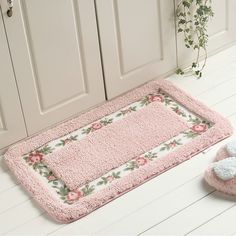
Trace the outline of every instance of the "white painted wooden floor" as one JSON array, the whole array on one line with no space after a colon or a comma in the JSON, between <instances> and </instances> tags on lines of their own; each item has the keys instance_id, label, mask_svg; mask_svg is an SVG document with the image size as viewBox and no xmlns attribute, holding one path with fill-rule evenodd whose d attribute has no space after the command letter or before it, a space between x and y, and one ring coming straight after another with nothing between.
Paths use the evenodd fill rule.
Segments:
<instances>
[{"instance_id":1,"label":"white painted wooden floor","mask_svg":"<svg viewBox=\"0 0 236 236\"><path fill-rule=\"evenodd\" d=\"M10 175L2 160L0 166L0 235L68 235L72 234L77 235L168 235L236 235L236 197L228 197L215 191L214 189L206 185L202 177L204 171L208 164L212 161L217 150L222 144L229 141L229 138L194 157L190 160L174 168L97 210L86 217L73 223L66 225L56 223L50 219L44 211L37 207L31 199ZM173 74L169 79L173 82L230 119L236 128L236 46L209 58L203 79L197 80L189 77L179 78Z\"/></svg>"}]
</instances>

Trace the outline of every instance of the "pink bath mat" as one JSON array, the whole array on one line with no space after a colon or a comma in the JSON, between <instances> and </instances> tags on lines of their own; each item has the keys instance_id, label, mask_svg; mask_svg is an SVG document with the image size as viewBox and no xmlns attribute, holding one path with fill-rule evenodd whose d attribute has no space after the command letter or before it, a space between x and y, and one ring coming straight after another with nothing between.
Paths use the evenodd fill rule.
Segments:
<instances>
[{"instance_id":1,"label":"pink bath mat","mask_svg":"<svg viewBox=\"0 0 236 236\"><path fill-rule=\"evenodd\" d=\"M7 164L19 181L30 193L33 197L52 217L61 222L71 222L84 216L105 204L156 176L188 159L217 142L232 134L232 128L227 120L201 103L197 101L167 81L159 80L147 84L87 112L75 118L10 147L4 156Z\"/></svg>"}]
</instances>

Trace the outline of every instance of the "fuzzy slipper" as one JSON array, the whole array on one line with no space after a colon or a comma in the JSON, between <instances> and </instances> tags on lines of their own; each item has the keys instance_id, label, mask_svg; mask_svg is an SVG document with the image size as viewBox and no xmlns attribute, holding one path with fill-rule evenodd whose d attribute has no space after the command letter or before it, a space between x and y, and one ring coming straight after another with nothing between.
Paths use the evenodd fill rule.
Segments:
<instances>
[{"instance_id":1,"label":"fuzzy slipper","mask_svg":"<svg viewBox=\"0 0 236 236\"><path fill-rule=\"evenodd\" d=\"M213 187L219 191L232 195L236 195L236 141L227 144L218 151L216 157L215 162L212 163L207 169L205 173L205 179L208 184Z\"/></svg>"}]
</instances>

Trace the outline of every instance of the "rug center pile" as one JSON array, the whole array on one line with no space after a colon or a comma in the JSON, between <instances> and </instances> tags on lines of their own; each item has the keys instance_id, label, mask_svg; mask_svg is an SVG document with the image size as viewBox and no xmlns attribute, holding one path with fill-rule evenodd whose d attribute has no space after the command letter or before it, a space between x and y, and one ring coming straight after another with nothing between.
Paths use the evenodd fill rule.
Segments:
<instances>
[{"instance_id":1,"label":"rug center pile","mask_svg":"<svg viewBox=\"0 0 236 236\"><path fill-rule=\"evenodd\" d=\"M91 133L82 139L72 143L66 147L45 157L43 162L51 169L55 176L59 178L67 185L70 190L74 190L91 181L101 176L111 170L142 154L175 136L181 132L188 129L188 125L181 117L169 110L161 103L156 101L145 107L124 117L120 120L112 123L109 125L102 127L95 132Z\"/></svg>"}]
</instances>

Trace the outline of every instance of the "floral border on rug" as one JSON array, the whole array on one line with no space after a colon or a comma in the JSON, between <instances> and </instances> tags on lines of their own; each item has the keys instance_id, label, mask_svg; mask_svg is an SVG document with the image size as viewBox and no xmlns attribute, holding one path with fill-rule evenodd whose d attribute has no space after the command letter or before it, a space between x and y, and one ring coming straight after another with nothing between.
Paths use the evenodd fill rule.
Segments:
<instances>
[{"instance_id":1,"label":"floral border on rug","mask_svg":"<svg viewBox=\"0 0 236 236\"><path fill-rule=\"evenodd\" d=\"M22 156L25 161L31 166L33 170L37 172L48 185L53 188L63 202L68 204L72 204L83 197L98 191L108 186L112 182L129 174L137 169L141 168L146 165L146 164L164 156L183 145L187 143L194 138L202 134L215 124L208 121L203 118L198 116L187 109L174 100L173 98L160 89L157 93L149 94L138 101L131 104L90 124L76 130L58 139L54 140L31 152ZM100 129L105 126L124 118L128 115L141 109L154 102L159 102L161 103L181 117L190 125L189 129L177 135L166 142L163 143L143 154L131 160L100 177L88 183L73 192L59 179L52 172L43 162L43 157L46 155L62 148L69 143L80 140L90 133Z\"/></svg>"}]
</instances>

